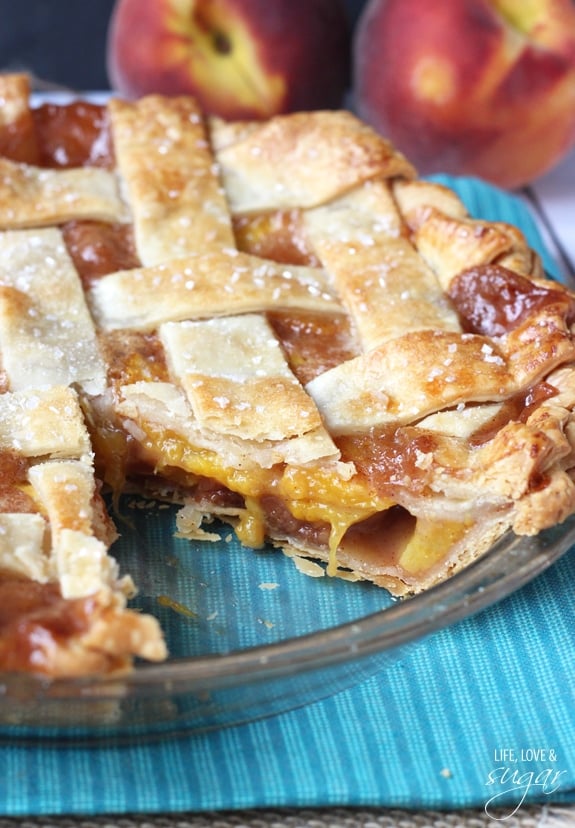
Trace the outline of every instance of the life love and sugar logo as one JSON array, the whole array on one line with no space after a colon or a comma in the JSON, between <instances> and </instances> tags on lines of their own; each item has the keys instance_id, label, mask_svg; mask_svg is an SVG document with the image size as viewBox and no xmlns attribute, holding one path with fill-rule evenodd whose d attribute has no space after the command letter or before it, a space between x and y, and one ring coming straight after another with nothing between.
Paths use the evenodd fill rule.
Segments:
<instances>
[{"instance_id":1,"label":"life love and sugar logo","mask_svg":"<svg viewBox=\"0 0 575 828\"><path fill-rule=\"evenodd\" d=\"M485 813L493 819L502 821L513 817L528 798L540 800L557 792L568 772L554 748L537 746L524 748L498 747L493 750L493 768L488 772L485 784L488 795L485 804Z\"/></svg>"}]
</instances>

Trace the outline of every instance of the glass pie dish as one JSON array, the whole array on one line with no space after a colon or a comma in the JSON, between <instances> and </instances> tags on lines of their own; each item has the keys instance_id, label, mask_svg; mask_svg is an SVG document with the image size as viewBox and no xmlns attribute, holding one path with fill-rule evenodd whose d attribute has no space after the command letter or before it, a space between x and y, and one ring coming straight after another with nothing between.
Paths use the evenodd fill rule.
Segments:
<instances>
[{"instance_id":1,"label":"glass pie dish","mask_svg":"<svg viewBox=\"0 0 575 828\"><path fill-rule=\"evenodd\" d=\"M221 526L215 542L199 542L179 535L176 508L145 495L127 494L107 507L114 515L121 536L112 549L122 572L130 574L138 587L132 618L155 616L165 636L170 658L160 665L137 663L133 672L94 678L40 678L26 673L1 676L0 732L4 739L82 741L149 739L201 732L281 713L334 694L384 669L408 648L423 643L432 632L468 617L521 587L555 561L575 541L575 519L526 539L508 535L458 574L413 598L396 601L383 589L367 582L328 577L317 564L303 561L291 546L284 555L267 547L257 551L243 549L228 527ZM513 201L469 182L461 184L470 212L522 226L522 214L515 216ZM448 539L443 522L433 540L422 531L422 554L432 553ZM347 506L344 490L334 486L333 512L339 519ZM136 133L120 129L118 134L131 159ZM481 364L502 364L486 342L481 351ZM240 293L235 280L223 296L223 315L230 315L230 296ZM125 323L125 302L109 302L101 325L115 327L106 314L121 306ZM118 461L115 442L103 440L112 470ZM33 472L50 476L54 467L37 463ZM211 397L224 410L230 401L221 395ZM62 478L49 478L57 483L57 503L62 499ZM122 422L140 416L122 408ZM72 315L68 304L63 315L66 330ZM22 169L7 161L16 181ZM424 381L436 380L436 361ZM212 459L207 480L216 475L217 463ZM185 322L165 331L183 333ZM540 477L531 491L540 496ZM123 379L123 394L134 388ZM26 237L28 245L37 246L37 238ZM445 384L453 388L452 368ZM357 312L379 305L373 300ZM456 343L468 342L459 331ZM40 185L47 176L36 171ZM59 523L55 519L53 536L57 536ZM520 405L528 411L527 396ZM258 353L251 361L260 366ZM73 522L82 512L74 509ZM405 281L399 283L403 299ZM92 302L99 301L94 287ZM128 290L125 300L137 294ZM361 188L366 198L370 187Z\"/></svg>"},{"instance_id":2,"label":"glass pie dish","mask_svg":"<svg viewBox=\"0 0 575 828\"><path fill-rule=\"evenodd\" d=\"M433 632L471 616L518 590L553 564L575 543L575 517L530 539L508 534L483 556L450 579L414 597L396 600L379 587L332 578L313 578L297 570L290 559L279 552L244 550L224 527L220 543L199 545L174 537L173 512L151 501L125 499L122 507L126 522L116 553L122 565L129 567L141 587L135 605L159 617L172 657L161 665L138 664L133 672L123 678L42 680L25 674L1 677L0 736L4 741L109 742L162 738L211 730L285 712L325 698L382 671L413 646L423 646Z\"/></svg>"}]
</instances>

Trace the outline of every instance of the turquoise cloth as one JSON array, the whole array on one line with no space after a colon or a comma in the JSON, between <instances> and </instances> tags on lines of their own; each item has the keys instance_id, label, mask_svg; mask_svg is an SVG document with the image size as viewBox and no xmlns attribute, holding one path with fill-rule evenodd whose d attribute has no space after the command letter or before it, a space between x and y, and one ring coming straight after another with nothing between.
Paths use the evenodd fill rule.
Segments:
<instances>
[{"instance_id":1,"label":"turquoise cloth","mask_svg":"<svg viewBox=\"0 0 575 828\"><path fill-rule=\"evenodd\" d=\"M571 552L527 586L490 609L430 636L375 676L324 701L262 721L195 736L124 747L60 748L48 742L39 748L16 743L0 749L0 811L3 815L78 814L191 811L270 807L367 806L452 809L466 807L504 808L509 815L524 802L575 801L575 556ZM523 228L532 244L545 254L546 269L554 273L553 260L544 252L534 223L520 201L477 182L453 181L473 213L514 222Z\"/></svg>"}]
</instances>

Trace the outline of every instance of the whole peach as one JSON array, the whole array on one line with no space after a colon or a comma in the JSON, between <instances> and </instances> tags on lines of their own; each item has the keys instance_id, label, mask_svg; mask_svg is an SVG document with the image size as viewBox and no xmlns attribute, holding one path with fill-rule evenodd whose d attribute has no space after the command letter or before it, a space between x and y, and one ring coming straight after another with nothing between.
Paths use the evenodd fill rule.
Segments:
<instances>
[{"instance_id":1,"label":"whole peach","mask_svg":"<svg viewBox=\"0 0 575 828\"><path fill-rule=\"evenodd\" d=\"M359 21L354 40L354 96L359 114L407 155L422 174L437 172L477 176L511 189L526 184L555 165L575 143L575 5L569 0L382 0L369 0Z\"/></svg>"},{"instance_id":2,"label":"whole peach","mask_svg":"<svg viewBox=\"0 0 575 828\"><path fill-rule=\"evenodd\" d=\"M112 88L129 98L151 93L194 95L206 112L230 119L265 118L277 113L318 108L336 108L341 105L349 83L351 32L345 8L340 0L117 0L110 22L107 47L108 73Z\"/></svg>"}]
</instances>

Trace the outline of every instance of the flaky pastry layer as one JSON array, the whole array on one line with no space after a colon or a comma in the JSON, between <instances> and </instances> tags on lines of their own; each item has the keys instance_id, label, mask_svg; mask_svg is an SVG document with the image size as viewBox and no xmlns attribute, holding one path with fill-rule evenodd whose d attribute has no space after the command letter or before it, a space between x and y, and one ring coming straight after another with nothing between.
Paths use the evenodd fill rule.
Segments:
<instances>
[{"instance_id":1,"label":"flaky pastry layer","mask_svg":"<svg viewBox=\"0 0 575 828\"><path fill-rule=\"evenodd\" d=\"M219 537L210 524L226 520L246 546L278 545L305 571L371 581L398 595L424 590L481 555L507 530L533 535L574 512L575 298L567 289L546 279L539 260L517 227L471 217L453 190L419 179L407 159L349 112L294 113L259 123L227 123L203 115L193 98L149 96L137 102L114 99L95 109L76 109L32 109L23 75L0 78L0 409L0 460L4 473L0 513L0 590L14 597L0 616L0 668L70 676L130 669L134 658L163 659L167 653L157 621L127 608L134 587L112 557L115 530L101 499L101 489L140 491L179 502L178 535L207 542Z\"/></svg>"}]
</instances>

